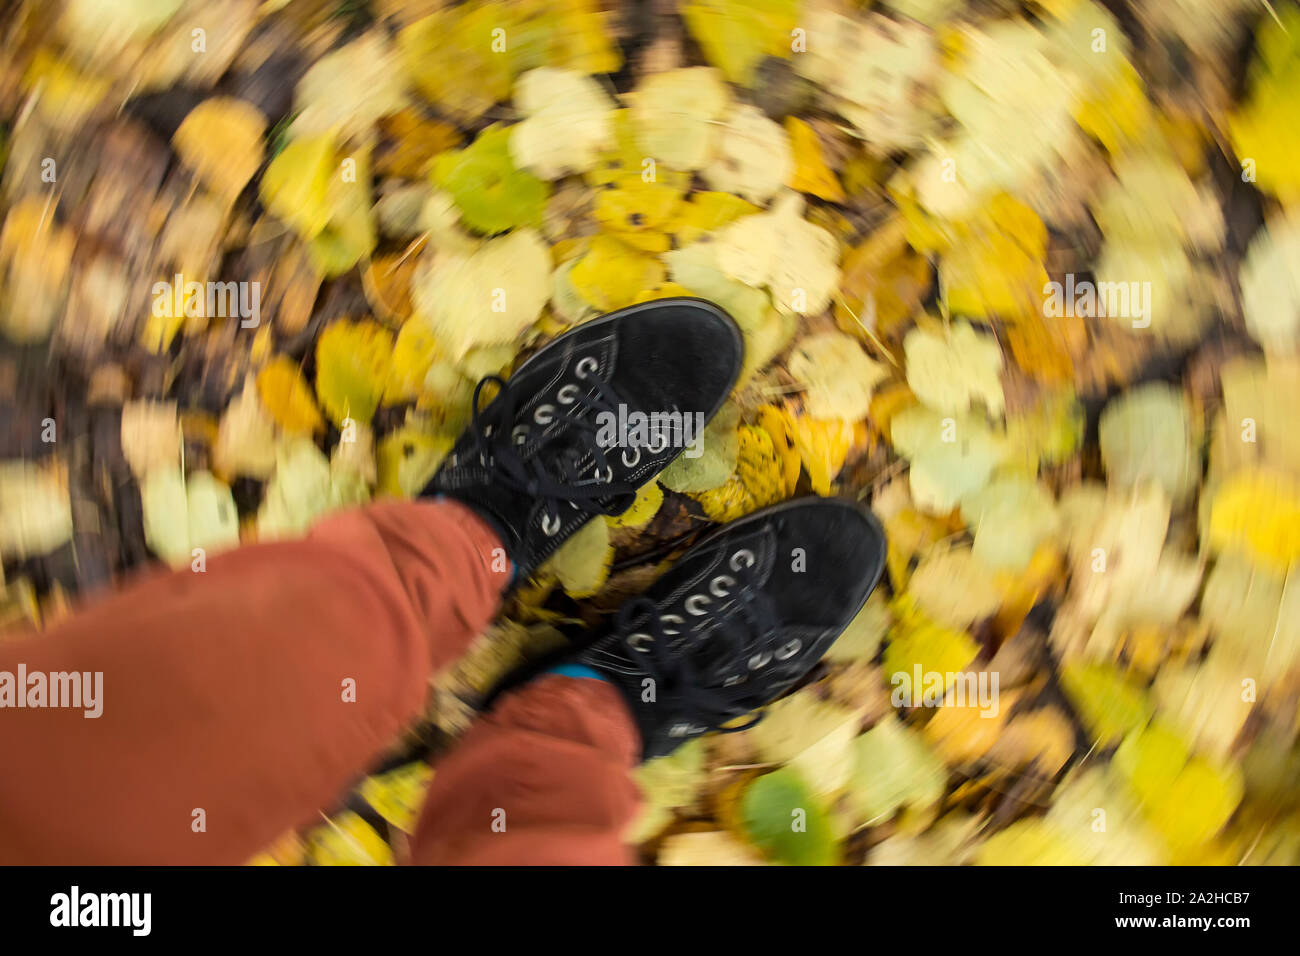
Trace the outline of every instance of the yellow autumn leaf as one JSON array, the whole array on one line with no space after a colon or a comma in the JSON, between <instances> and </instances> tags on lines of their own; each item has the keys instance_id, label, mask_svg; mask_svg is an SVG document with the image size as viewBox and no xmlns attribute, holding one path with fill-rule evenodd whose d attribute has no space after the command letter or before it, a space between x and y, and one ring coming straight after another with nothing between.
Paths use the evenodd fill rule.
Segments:
<instances>
[{"instance_id":1,"label":"yellow autumn leaf","mask_svg":"<svg viewBox=\"0 0 1300 956\"><path fill-rule=\"evenodd\" d=\"M974 537L974 555L992 569L1022 574L1041 545L1053 539L1058 527L1058 518L1052 493L1039 483L1016 475L998 476L985 487L962 498L961 514Z\"/></svg>"},{"instance_id":2,"label":"yellow autumn leaf","mask_svg":"<svg viewBox=\"0 0 1300 956\"><path fill-rule=\"evenodd\" d=\"M609 523L604 520L591 520L585 524L553 554L543 567L556 576L567 594L576 599L589 597L597 593L608 577L613 557Z\"/></svg>"},{"instance_id":3,"label":"yellow autumn leaf","mask_svg":"<svg viewBox=\"0 0 1300 956\"><path fill-rule=\"evenodd\" d=\"M752 105L742 104L733 107L723 120L714 158L700 172L712 188L736 194L752 202L761 203L775 195L794 173L795 163L789 137L783 128Z\"/></svg>"},{"instance_id":4,"label":"yellow autumn leaf","mask_svg":"<svg viewBox=\"0 0 1300 956\"><path fill-rule=\"evenodd\" d=\"M329 197L331 181L337 170L335 139L328 135L318 135L293 140L272 160L260 181L259 190L262 201L273 215L291 226L306 240L314 238L325 229L333 215Z\"/></svg>"},{"instance_id":5,"label":"yellow autumn leaf","mask_svg":"<svg viewBox=\"0 0 1300 956\"><path fill-rule=\"evenodd\" d=\"M475 346L502 344L511 342L538 318L550 296L552 267L547 246L533 229L523 228L469 249L441 249L424 255L412 285L412 299L417 317L428 324L441 346L446 348L451 359L459 359Z\"/></svg>"},{"instance_id":6,"label":"yellow autumn leaf","mask_svg":"<svg viewBox=\"0 0 1300 956\"><path fill-rule=\"evenodd\" d=\"M1083 722L1099 745L1110 746L1122 739L1125 735L1144 726L1151 715L1152 706L1144 689L1107 662L1070 661L1061 669L1061 684Z\"/></svg>"},{"instance_id":7,"label":"yellow autumn leaf","mask_svg":"<svg viewBox=\"0 0 1300 956\"><path fill-rule=\"evenodd\" d=\"M1261 188L1275 195L1286 205L1300 200L1300 172L1292 159L1300 148L1300 61L1297 55L1300 33L1300 14L1292 6L1280 6L1272 16L1258 18L1256 58L1250 69L1248 95L1229 118L1227 126L1235 154L1248 163Z\"/></svg>"},{"instance_id":8,"label":"yellow autumn leaf","mask_svg":"<svg viewBox=\"0 0 1300 956\"><path fill-rule=\"evenodd\" d=\"M632 775L642 796L641 811L624 832L623 837L626 842L635 844L643 842L662 830L674 819L673 810L694 807L709 776L705 766L703 741L690 740L671 754L646 761L633 769Z\"/></svg>"},{"instance_id":9,"label":"yellow autumn leaf","mask_svg":"<svg viewBox=\"0 0 1300 956\"><path fill-rule=\"evenodd\" d=\"M1113 155L1119 153L1123 147L1135 140L1153 121L1153 112L1140 77L1135 68L1126 59L1116 74L1094 93L1077 106L1074 115L1080 127L1093 136Z\"/></svg>"},{"instance_id":10,"label":"yellow autumn leaf","mask_svg":"<svg viewBox=\"0 0 1300 956\"><path fill-rule=\"evenodd\" d=\"M159 467L180 465L182 434L176 403L135 400L124 404L121 413L120 436L122 451L137 480L142 480L150 472Z\"/></svg>"},{"instance_id":11,"label":"yellow autumn leaf","mask_svg":"<svg viewBox=\"0 0 1300 956\"><path fill-rule=\"evenodd\" d=\"M223 478L230 479L238 475L247 475L259 479L268 477L275 467L274 421L260 399L256 380L250 377L239 395L231 401L221 417L212 450L213 467Z\"/></svg>"},{"instance_id":12,"label":"yellow autumn leaf","mask_svg":"<svg viewBox=\"0 0 1300 956\"><path fill-rule=\"evenodd\" d=\"M277 355L258 373L257 380L258 393L265 408L280 427L290 433L310 434L324 428L324 421L315 403L311 390L296 363L286 355Z\"/></svg>"},{"instance_id":13,"label":"yellow autumn leaf","mask_svg":"<svg viewBox=\"0 0 1300 956\"><path fill-rule=\"evenodd\" d=\"M577 71L543 67L524 74L516 84L515 105L525 118L510 129L510 152L517 166L545 179L556 179L567 174L587 171L595 165L598 155L613 145L612 116L615 106L602 87L592 78Z\"/></svg>"},{"instance_id":14,"label":"yellow autumn leaf","mask_svg":"<svg viewBox=\"0 0 1300 956\"><path fill-rule=\"evenodd\" d=\"M882 668L897 693L917 707L934 693L942 695L957 674L965 670L978 655L978 647L968 633L939 625L917 609L915 603L906 598L896 601L894 610L899 619L890 633L882 660ZM922 676L923 686L914 688L913 683L918 669Z\"/></svg>"},{"instance_id":15,"label":"yellow autumn leaf","mask_svg":"<svg viewBox=\"0 0 1300 956\"><path fill-rule=\"evenodd\" d=\"M922 730L923 736L946 763L973 763L988 757L1008 728L1008 716L1021 696L1020 691L1003 691L995 693L987 703L979 700L977 683L975 693L965 693L959 701L956 692L948 692L942 699L944 704L935 708L935 714Z\"/></svg>"},{"instance_id":16,"label":"yellow autumn leaf","mask_svg":"<svg viewBox=\"0 0 1300 956\"><path fill-rule=\"evenodd\" d=\"M358 795L386 821L404 833L413 833L434 770L426 761L418 760L376 776L367 777L358 788Z\"/></svg>"},{"instance_id":17,"label":"yellow autumn leaf","mask_svg":"<svg viewBox=\"0 0 1300 956\"><path fill-rule=\"evenodd\" d=\"M1284 573L1289 566L1300 558L1300 482L1290 475L1266 468L1244 470L1233 475L1220 486L1212 501L1209 522L1209 540L1212 547L1221 551L1242 551L1258 564Z\"/></svg>"},{"instance_id":18,"label":"yellow autumn leaf","mask_svg":"<svg viewBox=\"0 0 1300 956\"><path fill-rule=\"evenodd\" d=\"M841 332L825 332L812 335L800 341L793 351L788 364L789 373L805 388L805 404L810 414L820 419L841 419L852 422L865 418L869 410L873 389L889 375L887 368L869 358L855 339Z\"/></svg>"},{"instance_id":19,"label":"yellow autumn leaf","mask_svg":"<svg viewBox=\"0 0 1300 956\"><path fill-rule=\"evenodd\" d=\"M666 251L672 245L667 231L674 215L681 206L680 191L672 185L656 181L646 182L639 178L628 178L597 192L591 214L611 235L637 250L654 253Z\"/></svg>"},{"instance_id":20,"label":"yellow autumn leaf","mask_svg":"<svg viewBox=\"0 0 1300 956\"><path fill-rule=\"evenodd\" d=\"M782 482L785 496L792 495L796 487L801 467L801 454L793 429L796 414L793 410L783 406L765 405L758 409L758 424L771 436L775 453L781 463L782 473Z\"/></svg>"},{"instance_id":21,"label":"yellow autumn leaf","mask_svg":"<svg viewBox=\"0 0 1300 956\"><path fill-rule=\"evenodd\" d=\"M307 858L317 866L389 866L394 864L393 851L377 831L354 811L344 811L313 830L307 839Z\"/></svg>"},{"instance_id":22,"label":"yellow autumn leaf","mask_svg":"<svg viewBox=\"0 0 1300 956\"><path fill-rule=\"evenodd\" d=\"M1086 852L1066 830L1041 818L1031 818L1018 821L986 840L976 851L975 864L985 866L1081 866L1089 862Z\"/></svg>"},{"instance_id":23,"label":"yellow autumn leaf","mask_svg":"<svg viewBox=\"0 0 1300 956\"><path fill-rule=\"evenodd\" d=\"M296 114L291 127L292 137L332 134L343 140L366 135L381 117L400 111L407 102L405 81L401 73L399 60L384 31L372 30L325 54L315 61L297 83L294 99Z\"/></svg>"},{"instance_id":24,"label":"yellow autumn leaf","mask_svg":"<svg viewBox=\"0 0 1300 956\"><path fill-rule=\"evenodd\" d=\"M1223 827L1241 800L1243 789L1240 773L1235 767L1218 765L1204 757L1193 754L1180 736L1165 725L1156 723L1128 735L1115 753L1114 761L1143 805L1143 812L1152 826L1159 831L1175 852L1187 852L1207 842Z\"/></svg>"},{"instance_id":25,"label":"yellow autumn leaf","mask_svg":"<svg viewBox=\"0 0 1300 956\"><path fill-rule=\"evenodd\" d=\"M710 62L721 69L730 81L746 86L753 82L754 70L765 56L787 56L791 53L790 32L798 25L799 1L794 0L690 0L681 6L682 19Z\"/></svg>"},{"instance_id":26,"label":"yellow autumn leaf","mask_svg":"<svg viewBox=\"0 0 1300 956\"><path fill-rule=\"evenodd\" d=\"M794 116L786 117L784 125L790 141L795 163L795 169L787 185L799 192L806 193L831 202L843 202L845 198L844 191L834 173L827 165L816 133L810 125Z\"/></svg>"},{"instance_id":27,"label":"yellow autumn leaf","mask_svg":"<svg viewBox=\"0 0 1300 956\"><path fill-rule=\"evenodd\" d=\"M620 308L631 303L641 291L656 285L664 280L666 272L662 262L631 247L616 239L601 235L594 239L589 250L569 273L569 280L574 290L585 300L600 311L605 312Z\"/></svg>"},{"instance_id":28,"label":"yellow autumn leaf","mask_svg":"<svg viewBox=\"0 0 1300 956\"><path fill-rule=\"evenodd\" d=\"M376 492L399 498L412 498L424 488L454 444L454 437L430 431L417 419L409 419L401 428L389 432L380 439L376 452L378 480Z\"/></svg>"},{"instance_id":29,"label":"yellow autumn leaf","mask_svg":"<svg viewBox=\"0 0 1300 956\"><path fill-rule=\"evenodd\" d=\"M72 537L74 526L66 469L54 464L40 467L26 460L0 461L0 554L7 558L22 558L45 554L59 547Z\"/></svg>"},{"instance_id":30,"label":"yellow autumn leaf","mask_svg":"<svg viewBox=\"0 0 1300 956\"><path fill-rule=\"evenodd\" d=\"M847 252L841 265L843 278L835 302L836 321L841 329L869 342L873 336L887 335L896 327L917 313L931 286L931 263L907 242L907 226L902 217L895 215L875 230L859 245Z\"/></svg>"},{"instance_id":31,"label":"yellow autumn leaf","mask_svg":"<svg viewBox=\"0 0 1300 956\"><path fill-rule=\"evenodd\" d=\"M0 327L9 340L22 344L36 343L47 338L64 308L76 239L73 231L58 224L50 203L35 193L13 203L6 216L0 235L0 312Z\"/></svg>"},{"instance_id":32,"label":"yellow autumn leaf","mask_svg":"<svg viewBox=\"0 0 1300 956\"><path fill-rule=\"evenodd\" d=\"M764 761L794 767L816 795L832 796L849 786L855 764L854 742L861 718L859 713L818 698L805 689L770 705L763 721L745 733Z\"/></svg>"},{"instance_id":33,"label":"yellow autumn leaf","mask_svg":"<svg viewBox=\"0 0 1300 956\"><path fill-rule=\"evenodd\" d=\"M435 337L425 324L417 321L408 321L402 325L393 344L391 360L382 395L382 404L386 406L415 400L422 391L425 379L434 362L440 355Z\"/></svg>"},{"instance_id":34,"label":"yellow autumn leaf","mask_svg":"<svg viewBox=\"0 0 1300 956\"><path fill-rule=\"evenodd\" d=\"M854 429L850 423L842 419L822 419L807 415L795 415L788 407L785 411L787 430L804 468L808 473L812 489L818 495L829 496L831 485L841 470L854 443Z\"/></svg>"},{"instance_id":35,"label":"yellow autumn leaf","mask_svg":"<svg viewBox=\"0 0 1300 956\"><path fill-rule=\"evenodd\" d=\"M474 120L495 103L508 97L512 77L510 59L493 46L494 30L503 29L501 12L496 5L485 2L472 2L442 9L407 26L398 36L398 46L404 68L421 94L459 120Z\"/></svg>"},{"instance_id":36,"label":"yellow autumn leaf","mask_svg":"<svg viewBox=\"0 0 1300 956\"><path fill-rule=\"evenodd\" d=\"M713 232L741 217L760 212L759 207L730 193L714 191L701 191L694 193L685 201L679 203L674 207L672 220L665 224L665 229L675 237L678 248L682 248L696 241L702 236Z\"/></svg>"},{"instance_id":37,"label":"yellow autumn leaf","mask_svg":"<svg viewBox=\"0 0 1300 956\"><path fill-rule=\"evenodd\" d=\"M917 403L896 413L890 420L890 439L897 453L910 461L908 479L912 497L918 508L936 515L946 514L959 506L962 500L984 488L1007 453L1004 439L990 429L982 416L969 415L945 416Z\"/></svg>"},{"instance_id":38,"label":"yellow autumn leaf","mask_svg":"<svg viewBox=\"0 0 1300 956\"><path fill-rule=\"evenodd\" d=\"M1300 217L1273 217L1252 241L1240 271L1243 313L1247 329L1268 354L1280 356L1296 355L1300 350L1300 283L1295 265L1300 259Z\"/></svg>"},{"instance_id":39,"label":"yellow autumn leaf","mask_svg":"<svg viewBox=\"0 0 1300 956\"><path fill-rule=\"evenodd\" d=\"M635 158L639 175L644 157L678 170L696 170L706 165L713 157L720 135L718 122L731 104L731 95L719 71L705 67L690 67L651 74L645 77L634 91L624 97L630 108L630 121L640 156Z\"/></svg>"},{"instance_id":40,"label":"yellow autumn leaf","mask_svg":"<svg viewBox=\"0 0 1300 956\"><path fill-rule=\"evenodd\" d=\"M908 385L919 400L935 410L947 414L967 412L977 400L992 418L1001 418L1004 410L1004 396L1000 378L1003 362L1001 350L993 338L976 334L968 322L957 322L945 331L930 331L918 327L910 331L904 341Z\"/></svg>"},{"instance_id":41,"label":"yellow autumn leaf","mask_svg":"<svg viewBox=\"0 0 1300 956\"><path fill-rule=\"evenodd\" d=\"M754 287L768 287L776 308L784 312L815 315L825 310L839 281L838 245L831 233L803 219L805 202L799 194L787 190L773 202L769 211L735 221L719 230L714 246L717 265L730 278Z\"/></svg>"},{"instance_id":42,"label":"yellow autumn leaf","mask_svg":"<svg viewBox=\"0 0 1300 956\"><path fill-rule=\"evenodd\" d=\"M615 528L637 528L642 527L650 522L663 504L664 494L662 487L653 480L640 487L632 504L620 514L608 517L609 526Z\"/></svg>"},{"instance_id":43,"label":"yellow autumn leaf","mask_svg":"<svg viewBox=\"0 0 1300 956\"><path fill-rule=\"evenodd\" d=\"M996 316L1013 323L1024 317L1042 314L1043 291L1049 277L1043 264L1047 237L1046 226L1028 205L1006 194L999 194L975 215L959 224L949 237L950 244L940 257L940 276L949 309L954 315L987 320Z\"/></svg>"},{"instance_id":44,"label":"yellow autumn leaf","mask_svg":"<svg viewBox=\"0 0 1300 956\"><path fill-rule=\"evenodd\" d=\"M266 130L266 119L258 109L245 100L229 97L212 97L201 102L189 113L174 134L173 141L179 157L211 192L226 205L232 205L261 165L263 154L263 140Z\"/></svg>"},{"instance_id":45,"label":"yellow autumn leaf","mask_svg":"<svg viewBox=\"0 0 1300 956\"><path fill-rule=\"evenodd\" d=\"M992 615L998 608L1000 600L994 572L966 547L941 547L932 550L922 558L908 581L907 592L921 610L936 622L950 628L963 629Z\"/></svg>"},{"instance_id":46,"label":"yellow autumn leaf","mask_svg":"<svg viewBox=\"0 0 1300 956\"><path fill-rule=\"evenodd\" d=\"M806 31L806 48L791 59L795 71L818 85L819 100L824 98L834 111L845 118L873 152L887 154L917 148L940 127L936 109L916 91L931 88L940 70L939 44L935 32L905 18L922 19L915 9L900 9L901 0L895 0L889 7L906 15L902 18L864 17L844 5L810 3L801 11L799 27Z\"/></svg>"},{"instance_id":47,"label":"yellow autumn leaf","mask_svg":"<svg viewBox=\"0 0 1300 956\"><path fill-rule=\"evenodd\" d=\"M785 485L785 471L778 449L769 433L759 426L742 425L737 432L738 448L734 475L724 483L694 496L711 520L722 522L731 521L785 498L794 490Z\"/></svg>"},{"instance_id":48,"label":"yellow autumn leaf","mask_svg":"<svg viewBox=\"0 0 1300 956\"><path fill-rule=\"evenodd\" d=\"M111 81L96 73L80 70L72 60L43 47L35 51L22 77L22 89L29 94L39 89L39 96L33 96L34 105L44 119L60 130L75 129L98 108L112 87Z\"/></svg>"},{"instance_id":49,"label":"yellow autumn leaf","mask_svg":"<svg viewBox=\"0 0 1300 956\"><path fill-rule=\"evenodd\" d=\"M316 362L316 392L322 407L336 425L342 426L347 418L366 425L373 418L388 380L393 351L393 336L386 328L373 321L365 320L358 322L339 320L329 325L317 340L315 356Z\"/></svg>"},{"instance_id":50,"label":"yellow autumn leaf","mask_svg":"<svg viewBox=\"0 0 1300 956\"><path fill-rule=\"evenodd\" d=\"M849 799L856 818L866 825L884 824L901 808L911 806L926 809L939 801L945 789L947 772L942 762L929 748L923 738L890 714L854 741L855 763Z\"/></svg>"}]
</instances>

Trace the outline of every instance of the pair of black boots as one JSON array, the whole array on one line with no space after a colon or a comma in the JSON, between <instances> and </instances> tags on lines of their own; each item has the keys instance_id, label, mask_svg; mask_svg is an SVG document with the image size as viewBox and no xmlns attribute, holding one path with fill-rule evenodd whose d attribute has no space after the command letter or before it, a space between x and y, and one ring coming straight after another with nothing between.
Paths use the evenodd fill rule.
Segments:
<instances>
[{"instance_id":1,"label":"pair of black boots","mask_svg":"<svg viewBox=\"0 0 1300 956\"><path fill-rule=\"evenodd\" d=\"M589 322L557 338L525 362L507 382L494 376L478 384L473 421L425 491L462 501L496 529L515 565L517 582L524 580L589 519L624 512L640 488L676 459L726 400L742 367L743 341L735 324L724 311L703 300L674 298L637 305ZM870 513L842 500L811 497L783 503L724 526L690 548L645 594L626 603L609 626L586 635L575 650L545 665L575 664L591 668L622 691L639 727L646 758L665 755L687 740L713 730L738 730L757 722L760 710L808 673L863 605L882 573L885 555L884 533ZM609 429L614 422L640 424L611 440ZM491 384L499 393L480 411L481 392Z\"/></svg>"}]
</instances>

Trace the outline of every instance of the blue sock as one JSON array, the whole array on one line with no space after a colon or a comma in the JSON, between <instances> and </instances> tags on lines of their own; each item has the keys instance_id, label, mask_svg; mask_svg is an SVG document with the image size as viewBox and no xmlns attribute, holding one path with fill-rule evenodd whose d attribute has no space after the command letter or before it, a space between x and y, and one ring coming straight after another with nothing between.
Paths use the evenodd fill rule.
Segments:
<instances>
[{"instance_id":1,"label":"blue sock","mask_svg":"<svg viewBox=\"0 0 1300 956\"><path fill-rule=\"evenodd\" d=\"M597 671L587 665L568 663L550 669L544 673L573 677L607 681L608 679Z\"/></svg>"}]
</instances>

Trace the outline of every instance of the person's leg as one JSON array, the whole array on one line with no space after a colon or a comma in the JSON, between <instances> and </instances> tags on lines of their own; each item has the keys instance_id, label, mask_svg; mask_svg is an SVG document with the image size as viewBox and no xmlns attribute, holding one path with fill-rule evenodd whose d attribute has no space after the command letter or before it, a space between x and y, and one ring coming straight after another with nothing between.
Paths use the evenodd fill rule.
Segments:
<instances>
[{"instance_id":1,"label":"person's leg","mask_svg":"<svg viewBox=\"0 0 1300 956\"><path fill-rule=\"evenodd\" d=\"M464 502L496 527L522 577L533 573L587 522L625 511L639 490L684 451L689 438L684 430L609 438L606 423L637 416L706 422L721 408L742 369L743 338L734 322L714 305L694 299L667 299L637 305L575 327L526 360L477 414L430 483L430 490ZM551 675L506 696L436 768L432 788L413 842L413 863L621 863L630 860L620 836L636 807L636 791L626 773L641 756L641 743L632 714L619 690L605 680Z\"/></svg>"},{"instance_id":2,"label":"person's leg","mask_svg":"<svg viewBox=\"0 0 1300 956\"><path fill-rule=\"evenodd\" d=\"M640 760L641 745L633 719L615 685L603 680L550 674L502 697L496 708L477 723L451 753L438 762L412 845L410 862L419 865L507 865L552 864L619 865L634 861L621 836L638 808L639 798L628 771Z\"/></svg>"},{"instance_id":3,"label":"person's leg","mask_svg":"<svg viewBox=\"0 0 1300 956\"><path fill-rule=\"evenodd\" d=\"M631 862L631 852L621 841L638 803L628 771L641 759L667 755L693 737L758 719L764 706L803 680L864 604L882 574L886 550L883 531L872 515L845 501L807 497L760 511L704 537L639 597L627 602L609 625L579 640L576 647L506 680L492 710L437 767L412 847L412 862L428 864L613 864Z\"/></svg>"},{"instance_id":4,"label":"person's leg","mask_svg":"<svg viewBox=\"0 0 1300 956\"><path fill-rule=\"evenodd\" d=\"M206 572L153 572L41 634L0 642L0 701L6 675L77 672L100 692L89 709L15 708L12 701L0 711L0 863L240 864L290 827L308 823L387 747L424 704L429 675L458 656L491 618L508 579L497 537L474 513L452 501L382 503L327 518L304 540L255 545L209 559Z\"/></svg>"}]
</instances>

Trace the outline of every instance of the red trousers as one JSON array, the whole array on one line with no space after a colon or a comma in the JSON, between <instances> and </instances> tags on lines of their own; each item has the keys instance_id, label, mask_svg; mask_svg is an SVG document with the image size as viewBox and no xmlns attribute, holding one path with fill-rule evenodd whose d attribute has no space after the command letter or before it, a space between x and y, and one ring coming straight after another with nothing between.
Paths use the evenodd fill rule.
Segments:
<instances>
[{"instance_id":1,"label":"red trousers","mask_svg":"<svg viewBox=\"0 0 1300 956\"><path fill-rule=\"evenodd\" d=\"M497 538L477 517L456 503L385 502L327 518L304 540L258 544L209 559L206 571L154 571L42 633L0 639L0 679L20 673L101 672L100 717L86 717L85 708L0 707L0 863L238 864L245 861L291 827L311 824L376 760L423 707L430 676L457 658L494 615L508 575L492 570ZM507 696L439 762L412 844L412 862L423 864L614 864L631 862L620 833L637 809L638 796L628 774L640 749L635 726L613 686L598 680L551 675Z\"/></svg>"}]
</instances>

